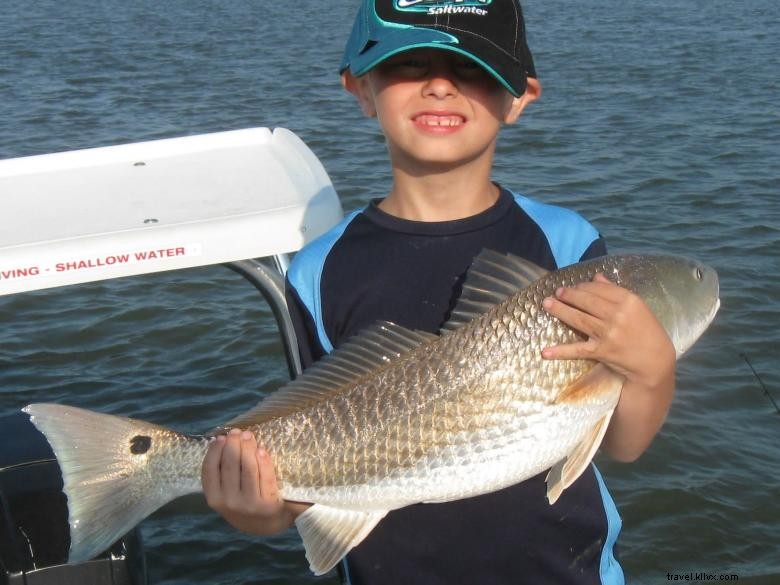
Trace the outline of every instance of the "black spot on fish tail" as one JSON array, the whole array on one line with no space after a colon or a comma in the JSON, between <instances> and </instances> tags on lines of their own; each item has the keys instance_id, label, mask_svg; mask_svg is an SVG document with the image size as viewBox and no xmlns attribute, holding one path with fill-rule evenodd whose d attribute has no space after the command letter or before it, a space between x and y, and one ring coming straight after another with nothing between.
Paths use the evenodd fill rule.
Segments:
<instances>
[{"instance_id":1,"label":"black spot on fish tail","mask_svg":"<svg viewBox=\"0 0 780 585\"><path fill-rule=\"evenodd\" d=\"M151 437L142 435L135 435L130 441L130 452L137 455L146 453L151 446L152 441Z\"/></svg>"}]
</instances>

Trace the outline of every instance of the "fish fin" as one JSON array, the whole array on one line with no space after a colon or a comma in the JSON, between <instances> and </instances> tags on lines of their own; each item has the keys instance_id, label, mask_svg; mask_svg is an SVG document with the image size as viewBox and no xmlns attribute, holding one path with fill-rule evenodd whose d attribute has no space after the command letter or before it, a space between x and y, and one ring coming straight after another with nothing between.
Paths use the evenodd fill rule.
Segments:
<instances>
[{"instance_id":1,"label":"fish fin","mask_svg":"<svg viewBox=\"0 0 780 585\"><path fill-rule=\"evenodd\" d=\"M155 440L163 432L179 437L184 437L153 424L57 404L31 404L23 409L30 417L32 423L47 439L57 459L63 478L63 491L67 499L70 530L70 546L68 562L77 563L89 560L105 550L152 512L180 495L199 489L199 478L192 489L177 492L169 486L162 490L151 475L152 467L145 465L147 450L156 448Z\"/></svg>"},{"instance_id":2,"label":"fish fin","mask_svg":"<svg viewBox=\"0 0 780 585\"><path fill-rule=\"evenodd\" d=\"M556 502L564 490L570 486L584 471L591 461L599 447L603 439L610 422L614 409L612 409L600 419L587 435L567 457L553 466L546 477L548 502L552 505Z\"/></svg>"},{"instance_id":3,"label":"fish fin","mask_svg":"<svg viewBox=\"0 0 780 585\"><path fill-rule=\"evenodd\" d=\"M387 514L388 510L372 511L359 511L336 508L316 503L296 518L295 523L302 539L311 570L317 575L322 575L331 569L353 548L363 541L383 517Z\"/></svg>"},{"instance_id":4,"label":"fish fin","mask_svg":"<svg viewBox=\"0 0 780 585\"><path fill-rule=\"evenodd\" d=\"M615 394L615 400L616 402L624 382L623 378L603 364L597 363L594 367L571 383L559 393L555 400L556 403L575 403L583 400L587 400L603 394Z\"/></svg>"},{"instance_id":5,"label":"fish fin","mask_svg":"<svg viewBox=\"0 0 780 585\"><path fill-rule=\"evenodd\" d=\"M438 339L437 335L421 331L413 331L390 322L380 322L360 333L310 367L299 377L267 397L253 408L221 426L211 433L223 432L232 427L242 427L257 424L295 412L339 394L358 383L364 378L387 366L393 361L415 350L423 344Z\"/></svg>"},{"instance_id":6,"label":"fish fin","mask_svg":"<svg viewBox=\"0 0 780 585\"><path fill-rule=\"evenodd\" d=\"M501 303L548 273L548 271L529 261L511 254L504 254L485 249L477 256L468 271L461 295L449 319L442 328L443 332L455 330L477 317L487 312L494 306Z\"/></svg>"}]
</instances>

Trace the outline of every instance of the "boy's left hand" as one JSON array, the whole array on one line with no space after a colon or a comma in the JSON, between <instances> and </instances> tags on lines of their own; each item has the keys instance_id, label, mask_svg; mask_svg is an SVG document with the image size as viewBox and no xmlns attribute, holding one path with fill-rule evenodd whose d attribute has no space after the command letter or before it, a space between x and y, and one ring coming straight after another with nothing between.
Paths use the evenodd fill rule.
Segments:
<instances>
[{"instance_id":1,"label":"boy's left hand","mask_svg":"<svg viewBox=\"0 0 780 585\"><path fill-rule=\"evenodd\" d=\"M603 445L610 454L621 460L634 460L646 449L659 429L668 411L673 396L676 353L667 333L641 298L637 295L611 282L603 274L598 274L592 281L578 284L574 287L557 289L555 296L544 300L543 306L550 314L586 336L586 340L569 344L545 348L541 354L547 359L591 359L601 362L626 379L622 393Z\"/></svg>"}]
</instances>

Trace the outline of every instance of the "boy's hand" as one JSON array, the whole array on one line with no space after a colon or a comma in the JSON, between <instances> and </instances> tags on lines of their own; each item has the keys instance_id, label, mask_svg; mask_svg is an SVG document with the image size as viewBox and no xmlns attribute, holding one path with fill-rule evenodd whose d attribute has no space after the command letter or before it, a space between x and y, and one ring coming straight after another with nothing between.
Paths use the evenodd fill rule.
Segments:
<instances>
[{"instance_id":1,"label":"boy's hand","mask_svg":"<svg viewBox=\"0 0 780 585\"><path fill-rule=\"evenodd\" d=\"M307 505L285 501L280 497L273 463L267 451L257 445L254 434L233 428L227 435L219 435L210 446L204 460L202 470L202 484L208 505L224 517L226 521L236 528L249 533L264 535L275 534L289 527Z\"/></svg>"},{"instance_id":2,"label":"boy's hand","mask_svg":"<svg viewBox=\"0 0 780 585\"><path fill-rule=\"evenodd\" d=\"M626 289L618 286L599 273L591 282L581 283L571 288L558 288L554 298L545 299L544 308L552 315L587 336L586 341L546 348L542 352L543 357L549 359L592 359L603 363L626 379L621 396L602 446L614 457L626 461L634 460L647 448L663 422L670 406L674 390L674 375L676 352L666 332L641 298Z\"/></svg>"}]
</instances>

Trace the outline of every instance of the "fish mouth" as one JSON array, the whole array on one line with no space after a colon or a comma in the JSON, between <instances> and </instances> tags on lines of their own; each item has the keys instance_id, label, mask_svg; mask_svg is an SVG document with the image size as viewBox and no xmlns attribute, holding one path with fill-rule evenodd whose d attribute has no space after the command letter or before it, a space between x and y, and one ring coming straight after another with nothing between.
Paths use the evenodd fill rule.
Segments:
<instances>
[{"instance_id":1,"label":"fish mouth","mask_svg":"<svg viewBox=\"0 0 780 585\"><path fill-rule=\"evenodd\" d=\"M709 316L708 321L712 321L719 310L721 305L721 301L719 297L718 299L717 297L716 302L710 315Z\"/></svg>"},{"instance_id":2,"label":"fish mouth","mask_svg":"<svg viewBox=\"0 0 780 585\"><path fill-rule=\"evenodd\" d=\"M676 348L678 358L682 356L698 339L709 326L711 324L720 308L721 304L719 296L715 301L710 311L702 321L702 325L698 329L698 334L692 335L685 339L680 348Z\"/></svg>"}]
</instances>

